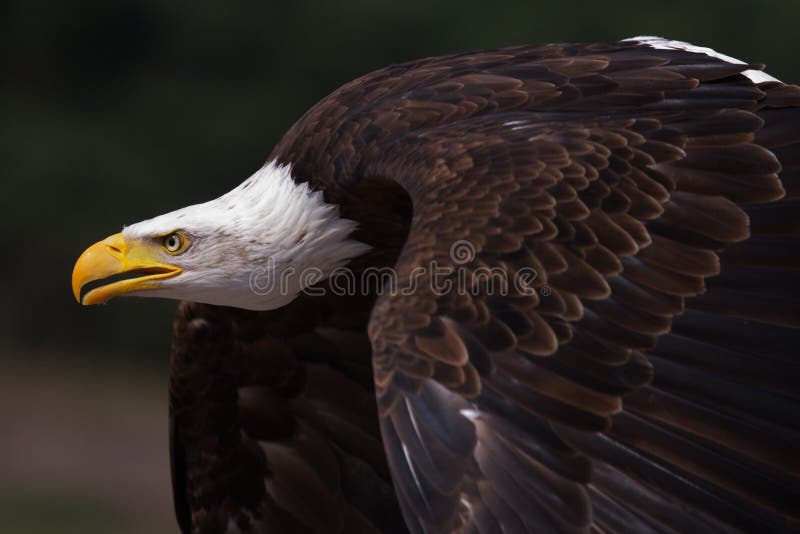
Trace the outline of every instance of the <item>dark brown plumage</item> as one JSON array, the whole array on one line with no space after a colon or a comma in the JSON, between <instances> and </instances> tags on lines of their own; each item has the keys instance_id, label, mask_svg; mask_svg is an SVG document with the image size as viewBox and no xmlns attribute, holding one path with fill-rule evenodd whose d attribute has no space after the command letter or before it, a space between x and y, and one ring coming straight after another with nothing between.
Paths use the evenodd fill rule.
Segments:
<instances>
[{"instance_id":1,"label":"dark brown plumage","mask_svg":"<svg viewBox=\"0 0 800 534\"><path fill-rule=\"evenodd\" d=\"M572 532L790 530L799 528L800 478L797 345L800 230L800 88L776 82L755 84L741 73L750 67L683 50L658 50L633 42L516 47L428 59L390 67L349 83L306 112L272 153L360 225L356 237L375 248L352 266L394 266L402 278L432 261L454 267L450 246L467 239L477 252L464 268L536 269L537 295L434 294L424 277L413 294L301 297L284 309L258 313L183 302L176 321L171 373L171 427L173 479L178 520L184 532L431 532Z\"/></svg>"}]
</instances>

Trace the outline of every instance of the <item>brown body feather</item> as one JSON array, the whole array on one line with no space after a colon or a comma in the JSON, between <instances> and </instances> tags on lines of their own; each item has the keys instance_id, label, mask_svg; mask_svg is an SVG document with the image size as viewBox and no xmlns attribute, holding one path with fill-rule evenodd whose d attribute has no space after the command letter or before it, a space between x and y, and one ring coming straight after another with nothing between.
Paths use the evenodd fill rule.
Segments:
<instances>
[{"instance_id":1,"label":"brown body feather","mask_svg":"<svg viewBox=\"0 0 800 534\"><path fill-rule=\"evenodd\" d=\"M412 295L373 292L357 297L302 297L284 309L262 314L184 303L178 316L172 360L172 450L176 508L183 531L348 532L448 532L789 530L799 528L800 466L792 447L800 441L800 371L794 353L798 344L798 178L800 174L800 89L776 82L754 84L741 73L749 68L693 52L654 49L627 42L607 44L526 46L436 58L390 67L349 83L316 105L289 131L272 155L361 225L355 237L375 248L352 263L354 269L394 266L402 282L417 267L431 264L456 267L449 250L455 241L468 240L476 253L462 268L535 269L537 294L435 293L424 274Z\"/></svg>"}]
</instances>

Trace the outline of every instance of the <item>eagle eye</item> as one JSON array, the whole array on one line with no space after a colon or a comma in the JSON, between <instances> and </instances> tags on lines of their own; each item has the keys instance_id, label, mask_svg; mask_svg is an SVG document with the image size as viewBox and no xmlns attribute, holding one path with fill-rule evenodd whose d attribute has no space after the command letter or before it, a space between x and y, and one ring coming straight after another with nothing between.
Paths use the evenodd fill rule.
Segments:
<instances>
[{"instance_id":1,"label":"eagle eye","mask_svg":"<svg viewBox=\"0 0 800 534\"><path fill-rule=\"evenodd\" d=\"M167 253L174 255L182 253L185 249L188 243L184 235L178 232L173 232L163 237L162 242L162 246Z\"/></svg>"}]
</instances>

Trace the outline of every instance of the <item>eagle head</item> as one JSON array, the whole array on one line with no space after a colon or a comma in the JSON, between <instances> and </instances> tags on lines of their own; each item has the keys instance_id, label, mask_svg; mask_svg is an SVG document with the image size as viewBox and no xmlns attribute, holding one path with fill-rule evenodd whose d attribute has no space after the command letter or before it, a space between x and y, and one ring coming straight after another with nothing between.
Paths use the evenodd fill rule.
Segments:
<instances>
[{"instance_id":1,"label":"eagle head","mask_svg":"<svg viewBox=\"0 0 800 534\"><path fill-rule=\"evenodd\" d=\"M368 246L349 238L356 224L339 216L336 206L325 203L321 192L311 190L306 183L298 183L292 178L290 167L270 163L233 190L219 198L202 204L194 205L125 227L122 231L92 245L79 258L72 273L72 290L79 303L86 305L102 303L121 295L170 298L259 310L274 309L287 304L305 289L321 281L333 271L367 250Z\"/></svg>"}]
</instances>

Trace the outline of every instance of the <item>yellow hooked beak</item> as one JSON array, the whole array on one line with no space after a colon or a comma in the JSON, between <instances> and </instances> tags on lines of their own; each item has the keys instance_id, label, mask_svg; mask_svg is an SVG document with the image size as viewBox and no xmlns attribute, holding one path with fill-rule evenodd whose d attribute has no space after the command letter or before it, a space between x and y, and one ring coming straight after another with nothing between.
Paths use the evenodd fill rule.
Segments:
<instances>
[{"instance_id":1,"label":"yellow hooked beak","mask_svg":"<svg viewBox=\"0 0 800 534\"><path fill-rule=\"evenodd\" d=\"M123 294L161 287L158 281L180 274L181 268L154 260L161 254L156 243L127 242L121 233L117 233L89 247L78 259L73 270L72 279L73 294L78 302L84 305L90 305L102 303ZM81 290L88 283L110 277L116 275L141 275L141 276L114 281L91 290L81 298Z\"/></svg>"}]
</instances>

